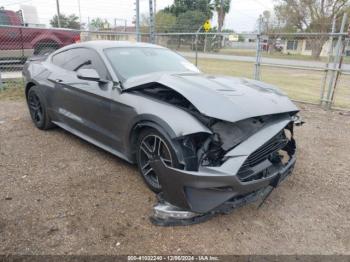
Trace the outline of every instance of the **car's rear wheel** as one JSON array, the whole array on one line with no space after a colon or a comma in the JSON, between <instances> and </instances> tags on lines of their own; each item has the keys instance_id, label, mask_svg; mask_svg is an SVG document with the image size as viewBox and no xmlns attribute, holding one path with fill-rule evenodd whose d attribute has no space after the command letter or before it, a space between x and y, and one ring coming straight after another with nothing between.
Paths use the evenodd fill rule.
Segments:
<instances>
[{"instance_id":1,"label":"car's rear wheel","mask_svg":"<svg viewBox=\"0 0 350 262\"><path fill-rule=\"evenodd\" d=\"M37 128L44 130L51 128L53 125L47 112L46 106L44 100L41 95L37 87L33 85L28 92L27 99L28 106L31 117L33 122Z\"/></svg>"},{"instance_id":2,"label":"car's rear wheel","mask_svg":"<svg viewBox=\"0 0 350 262\"><path fill-rule=\"evenodd\" d=\"M148 129L141 132L139 137L137 145L137 162L139 169L140 173L148 187L153 191L157 193L161 192L162 188L157 175L151 166L149 162L156 158L161 158L166 165L173 167L180 167L179 162L172 144L168 138L164 135L157 131L153 129Z\"/></svg>"}]
</instances>

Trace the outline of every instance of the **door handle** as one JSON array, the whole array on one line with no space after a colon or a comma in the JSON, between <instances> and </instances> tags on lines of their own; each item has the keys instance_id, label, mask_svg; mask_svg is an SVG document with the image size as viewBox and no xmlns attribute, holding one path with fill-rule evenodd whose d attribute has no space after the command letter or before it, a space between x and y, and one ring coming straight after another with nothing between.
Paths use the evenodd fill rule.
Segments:
<instances>
[{"instance_id":1,"label":"door handle","mask_svg":"<svg viewBox=\"0 0 350 262\"><path fill-rule=\"evenodd\" d=\"M60 83L64 82L63 81L62 79L55 79L55 82Z\"/></svg>"}]
</instances>

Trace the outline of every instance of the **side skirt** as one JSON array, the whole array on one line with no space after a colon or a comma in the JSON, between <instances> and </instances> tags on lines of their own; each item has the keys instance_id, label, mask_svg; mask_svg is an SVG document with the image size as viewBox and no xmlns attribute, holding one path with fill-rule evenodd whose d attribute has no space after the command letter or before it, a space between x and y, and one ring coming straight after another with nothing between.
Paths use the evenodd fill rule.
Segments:
<instances>
[{"instance_id":1,"label":"side skirt","mask_svg":"<svg viewBox=\"0 0 350 262\"><path fill-rule=\"evenodd\" d=\"M134 162L129 159L123 154L116 150L106 145L101 143L94 139L74 129L63 123L55 121L52 121L54 124L71 133L88 142L110 153L132 164L134 164Z\"/></svg>"}]
</instances>

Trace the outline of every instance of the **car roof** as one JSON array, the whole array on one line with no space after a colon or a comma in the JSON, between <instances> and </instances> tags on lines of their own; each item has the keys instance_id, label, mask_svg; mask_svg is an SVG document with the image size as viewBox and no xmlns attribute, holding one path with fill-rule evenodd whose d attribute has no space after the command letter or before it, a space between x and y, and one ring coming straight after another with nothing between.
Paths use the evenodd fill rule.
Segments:
<instances>
[{"instance_id":1,"label":"car roof","mask_svg":"<svg viewBox=\"0 0 350 262\"><path fill-rule=\"evenodd\" d=\"M160 46L147 43L138 42L122 41L102 40L95 40L93 41L88 41L75 44L69 45L59 50L61 50L61 51L73 48L83 47L92 48L101 51L104 49L108 48L123 47L147 47L160 48L164 48Z\"/></svg>"}]
</instances>

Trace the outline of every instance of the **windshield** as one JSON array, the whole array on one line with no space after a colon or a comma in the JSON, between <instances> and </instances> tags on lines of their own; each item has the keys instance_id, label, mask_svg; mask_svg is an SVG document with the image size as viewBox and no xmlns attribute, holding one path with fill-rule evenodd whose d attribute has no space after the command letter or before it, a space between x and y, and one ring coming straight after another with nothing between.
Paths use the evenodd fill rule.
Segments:
<instances>
[{"instance_id":1,"label":"windshield","mask_svg":"<svg viewBox=\"0 0 350 262\"><path fill-rule=\"evenodd\" d=\"M123 78L123 80L127 79L131 77L150 73L170 71L175 72L199 72L199 70L191 63L179 55L167 49L158 48L140 47L124 47L122 48L113 48L105 49L105 53L117 74Z\"/></svg>"}]
</instances>

